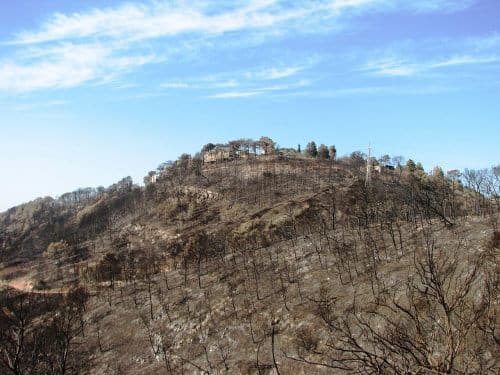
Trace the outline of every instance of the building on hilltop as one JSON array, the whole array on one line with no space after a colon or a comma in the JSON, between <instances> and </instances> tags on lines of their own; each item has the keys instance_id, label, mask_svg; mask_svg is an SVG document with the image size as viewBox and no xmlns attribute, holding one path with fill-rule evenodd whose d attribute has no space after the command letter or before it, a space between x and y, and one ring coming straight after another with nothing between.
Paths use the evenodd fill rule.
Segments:
<instances>
[{"instance_id":1,"label":"building on hilltop","mask_svg":"<svg viewBox=\"0 0 500 375\"><path fill-rule=\"evenodd\" d=\"M391 165L387 164L385 165L375 165L373 166L373 170L374 172L381 173L387 171L394 171L395 169L395 167Z\"/></svg>"},{"instance_id":2,"label":"building on hilltop","mask_svg":"<svg viewBox=\"0 0 500 375\"><path fill-rule=\"evenodd\" d=\"M237 156L235 151L229 146L216 146L216 147L204 153L203 158L204 163L214 163L224 161L233 160Z\"/></svg>"},{"instance_id":3,"label":"building on hilltop","mask_svg":"<svg viewBox=\"0 0 500 375\"><path fill-rule=\"evenodd\" d=\"M203 163L213 163L232 160L240 158L245 159L265 155L273 155L276 151L276 145L274 141L268 137L262 137L257 142L250 139L240 139L231 141L226 144L218 144L209 143L202 147Z\"/></svg>"}]
</instances>

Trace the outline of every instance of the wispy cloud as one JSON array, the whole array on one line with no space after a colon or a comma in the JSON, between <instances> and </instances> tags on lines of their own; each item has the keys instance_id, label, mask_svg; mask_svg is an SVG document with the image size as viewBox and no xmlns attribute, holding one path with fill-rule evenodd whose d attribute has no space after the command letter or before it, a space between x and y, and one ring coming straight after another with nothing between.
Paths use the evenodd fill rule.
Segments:
<instances>
[{"instance_id":1,"label":"wispy cloud","mask_svg":"<svg viewBox=\"0 0 500 375\"><path fill-rule=\"evenodd\" d=\"M261 93L263 92L255 91L243 91L241 92L226 92L209 95L208 98L219 99L229 99L236 98L251 97L259 95L263 94Z\"/></svg>"},{"instance_id":2,"label":"wispy cloud","mask_svg":"<svg viewBox=\"0 0 500 375\"><path fill-rule=\"evenodd\" d=\"M469 7L479 0L419 0L409 2L414 9L420 12L431 12L439 10L447 12L452 12L465 9Z\"/></svg>"},{"instance_id":3,"label":"wispy cloud","mask_svg":"<svg viewBox=\"0 0 500 375\"><path fill-rule=\"evenodd\" d=\"M186 33L218 34L240 30L267 28L293 21L311 17L329 17L338 16L340 12L375 4L384 4L388 0L318 0L314 2L300 1L294 3L276 0L259 0L237 1L233 7L221 7L222 11L213 6L218 2L195 1L186 2L180 1L156 1L139 4L128 4L115 8L95 9L87 12L68 14L56 13L36 31L24 31L17 34L9 43L14 44L28 44L99 37L126 40L140 40L157 38Z\"/></svg>"},{"instance_id":4,"label":"wispy cloud","mask_svg":"<svg viewBox=\"0 0 500 375\"><path fill-rule=\"evenodd\" d=\"M306 65L287 67L282 65L279 67L257 68L245 71L236 71L220 73L207 76L197 77L193 77L182 80L174 80L160 84L160 88L171 90L193 90L202 91L201 96L207 97L206 90L212 91L220 89L232 89L239 88L239 91L224 92L207 95L211 98L226 98L245 97L261 95L267 92L292 90L305 87L311 84L310 79L296 79L296 75L306 69Z\"/></svg>"},{"instance_id":5,"label":"wispy cloud","mask_svg":"<svg viewBox=\"0 0 500 375\"><path fill-rule=\"evenodd\" d=\"M463 55L461 56L454 56L444 60L429 64L428 67L430 69L440 68L445 67L461 65L487 64L491 63L495 63L500 61L500 56L473 56Z\"/></svg>"},{"instance_id":6,"label":"wispy cloud","mask_svg":"<svg viewBox=\"0 0 500 375\"><path fill-rule=\"evenodd\" d=\"M309 86L311 82L308 80L301 80L297 82L293 82L277 85L260 87L255 90L259 91L285 91L294 89L303 88Z\"/></svg>"},{"instance_id":7,"label":"wispy cloud","mask_svg":"<svg viewBox=\"0 0 500 375\"><path fill-rule=\"evenodd\" d=\"M82 44L65 43L55 46L51 46L42 51L37 49L26 52L22 63L7 61L0 64L0 89L16 92L31 91L39 89L62 88L74 87L90 81L109 81L120 74L134 68L160 60L156 55L152 54L147 55L133 54L121 56L114 54L112 50L101 44Z\"/></svg>"},{"instance_id":8,"label":"wispy cloud","mask_svg":"<svg viewBox=\"0 0 500 375\"><path fill-rule=\"evenodd\" d=\"M160 84L160 88L173 90L178 89L188 89L203 90L225 88L233 88L239 86L239 82L234 79L218 79L213 76L207 76L209 77L190 78L184 81L173 81L167 82Z\"/></svg>"},{"instance_id":9,"label":"wispy cloud","mask_svg":"<svg viewBox=\"0 0 500 375\"><path fill-rule=\"evenodd\" d=\"M275 80L293 76L306 68L302 66L291 66L293 67L276 68L272 68L260 71L253 73L249 73L249 74L261 79L268 80Z\"/></svg>"},{"instance_id":10,"label":"wispy cloud","mask_svg":"<svg viewBox=\"0 0 500 375\"><path fill-rule=\"evenodd\" d=\"M183 55L205 43L218 44L224 36L239 33L258 33L261 42L292 33L308 33L332 29L338 26L342 18L370 10L389 11L396 9L427 11L439 11L451 8L452 3L465 6L472 1L424 0L413 2L398 0L325 0L292 2L285 0L246 0L220 3L203 0L184 1L180 0L154 0L138 3L129 3L117 7L99 8L69 14L55 13L37 28L18 32L3 44L9 51L0 62L0 90L11 92L22 92L45 89L74 87L91 82L110 82L126 73L145 65L167 61L173 55ZM273 68L259 73L261 79L280 79L297 75L305 68L299 65ZM182 88L171 86L167 82L163 88Z\"/></svg>"},{"instance_id":11,"label":"wispy cloud","mask_svg":"<svg viewBox=\"0 0 500 375\"><path fill-rule=\"evenodd\" d=\"M13 111L18 112L26 113L34 110L41 109L46 110L52 108L57 108L65 106L70 104L70 101L62 99L55 99L53 100L45 101L25 102L17 103L10 107Z\"/></svg>"},{"instance_id":12,"label":"wispy cloud","mask_svg":"<svg viewBox=\"0 0 500 375\"><path fill-rule=\"evenodd\" d=\"M411 64L404 60L396 59L383 59L381 60L371 61L361 67L360 71L365 71L373 73L380 75L393 76L406 76L413 75L417 71L417 67L415 65Z\"/></svg>"},{"instance_id":13,"label":"wispy cloud","mask_svg":"<svg viewBox=\"0 0 500 375\"><path fill-rule=\"evenodd\" d=\"M69 14L57 13L50 17L37 31L25 31L17 33L10 43L15 44L28 44L99 37L115 39L143 40L185 33L202 33L217 34L239 30L268 28L280 24L313 17L320 19L326 19L338 16L344 11L364 9L379 9L383 10L398 9L418 10L423 12L446 11L453 11L467 8L478 0L420 0L416 1L398 0L324 0L291 2L284 0L250 0L233 2L234 6L222 6L217 2L209 2L201 0L184 1L180 0L167 1L157 0L135 4L128 3L115 8L99 8L88 11Z\"/></svg>"},{"instance_id":14,"label":"wispy cloud","mask_svg":"<svg viewBox=\"0 0 500 375\"><path fill-rule=\"evenodd\" d=\"M194 87L190 84L183 82L167 82L160 85L161 88L172 89L186 89Z\"/></svg>"},{"instance_id":15,"label":"wispy cloud","mask_svg":"<svg viewBox=\"0 0 500 375\"><path fill-rule=\"evenodd\" d=\"M362 87L340 88L328 90L323 89L298 91L286 93L278 93L273 96L277 97L289 96L302 97L325 98L338 98L356 96L362 96L383 94L390 95L426 95L437 94L454 90L452 87L433 85L427 86L418 86L414 87L408 86L368 86Z\"/></svg>"},{"instance_id":16,"label":"wispy cloud","mask_svg":"<svg viewBox=\"0 0 500 375\"><path fill-rule=\"evenodd\" d=\"M360 66L358 70L380 76L406 77L415 76L422 76L433 71L443 74L449 69L462 69L486 66L494 66L500 64L500 36L497 33L473 37L449 39L435 39L420 41L416 40L389 46L382 50L376 50L369 52L370 56L364 64Z\"/></svg>"},{"instance_id":17,"label":"wispy cloud","mask_svg":"<svg viewBox=\"0 0 500 375\"><path fill-rule=\"evenodd\" d=\"M361 71L365 71L383 76L411 76L437 69L442 68L465 65L474 65L495 63L500 62L500 56L482 56L460 55L458 56L454 56L443 59L431 61L418 61L412 62L408 60L396 59L386 59L371 61L360 68Z\"/></svg>"},{"instance_id":18,"label":"wispy cloud","mask_svg":"<svg viewBox=\"0 0 500 375\"><path fill-rule=\"evenodd\" d=\"M236 98L258 96L273 92L285 91L289 91L298 89L302 89L310 84L310 82L306 80L299 80L301 81L281 84L277 85L268 86L264 86L248 85L246 91L229 92L225 92L213 94L208 96L210 98L224 99L227 98Z\"/></svg>"}]
</instances>

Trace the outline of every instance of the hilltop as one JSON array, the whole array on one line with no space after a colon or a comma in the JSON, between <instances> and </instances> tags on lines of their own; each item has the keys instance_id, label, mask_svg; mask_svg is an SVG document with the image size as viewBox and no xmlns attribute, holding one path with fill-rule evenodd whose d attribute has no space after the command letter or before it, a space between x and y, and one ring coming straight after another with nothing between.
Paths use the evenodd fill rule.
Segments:
<instances>
[{"instance_id":1,"label":"hilltop","mask_svg":"<svg viewBox=\"0 0 500 375\"><path fill-rule=\"evenodd\" d=\"M107 188L77 190L55 199L43 197L0 214L2 309L0 316L0 373L162 374L167 373L253 374L402 373L495 373L498 369L498 255L500 236L498 231L499 191L498 169L444 173L437 167L428 175L419 163L386 156L368 162L371 179L366 183L367 156L358 152L337 159L335 147L308 145L305 152L279 148L266 136L257 141L239 140L223 145L206 144L199 155L182 155L177 161L163 164L145 177L146 186L135 186L129 177ZM26 333L22 342L16 340L21 330Z\"/></svg>"}]
</instances>

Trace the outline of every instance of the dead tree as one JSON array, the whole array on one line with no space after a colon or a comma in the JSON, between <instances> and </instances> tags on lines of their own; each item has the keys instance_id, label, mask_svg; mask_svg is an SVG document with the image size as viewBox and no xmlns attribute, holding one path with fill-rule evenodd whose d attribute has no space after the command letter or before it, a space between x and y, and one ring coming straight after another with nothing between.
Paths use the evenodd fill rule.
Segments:
<instances>
[{"instance_id":1,"label":"dead tree","mask_svg":"<svg viewBox=\"0 0 500 375\"><path fill-rule=\"evenodd\" d=\"M385 291L362 309L355 297L350 308L346 312L339 311L334 304L329 304L322 300L316 302L316 313L330 333L329 339L322 344L321 350L317 349L299 358L292 358L304 363L345 370L347 372L389 374L416 373L481 373L493 371L494 362L491 358L493 350L481 328L481 323L491 310L491 306L473 297L478 293L483 293L485 286L481 273L484 268L484 256L462 260L459 255L463 250L463 244L458 242L452 251L439 248L431 238L427 237L424 244L415 254L414 266L416 273L408 278L404 289L397 288L389 292Z\"/></svg>"}]
</instances>

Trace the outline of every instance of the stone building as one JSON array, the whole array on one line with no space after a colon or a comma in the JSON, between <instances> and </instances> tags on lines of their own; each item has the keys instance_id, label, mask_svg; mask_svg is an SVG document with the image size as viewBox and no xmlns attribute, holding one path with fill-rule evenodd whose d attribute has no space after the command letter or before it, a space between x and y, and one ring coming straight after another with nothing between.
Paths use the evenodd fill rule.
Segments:
<instances>
[{"instance_id":1,"label":"stone building","mask_svg":"<svg viewBox=\"0 0 500 375\"><path fill-rule=\"evenodd\" d=\"M217 146L211 150L204 153L203 158L204 163L213 163L231 160L235 158L236 154L232 148L228 146Z\"/></svg>"}]
</instances>

